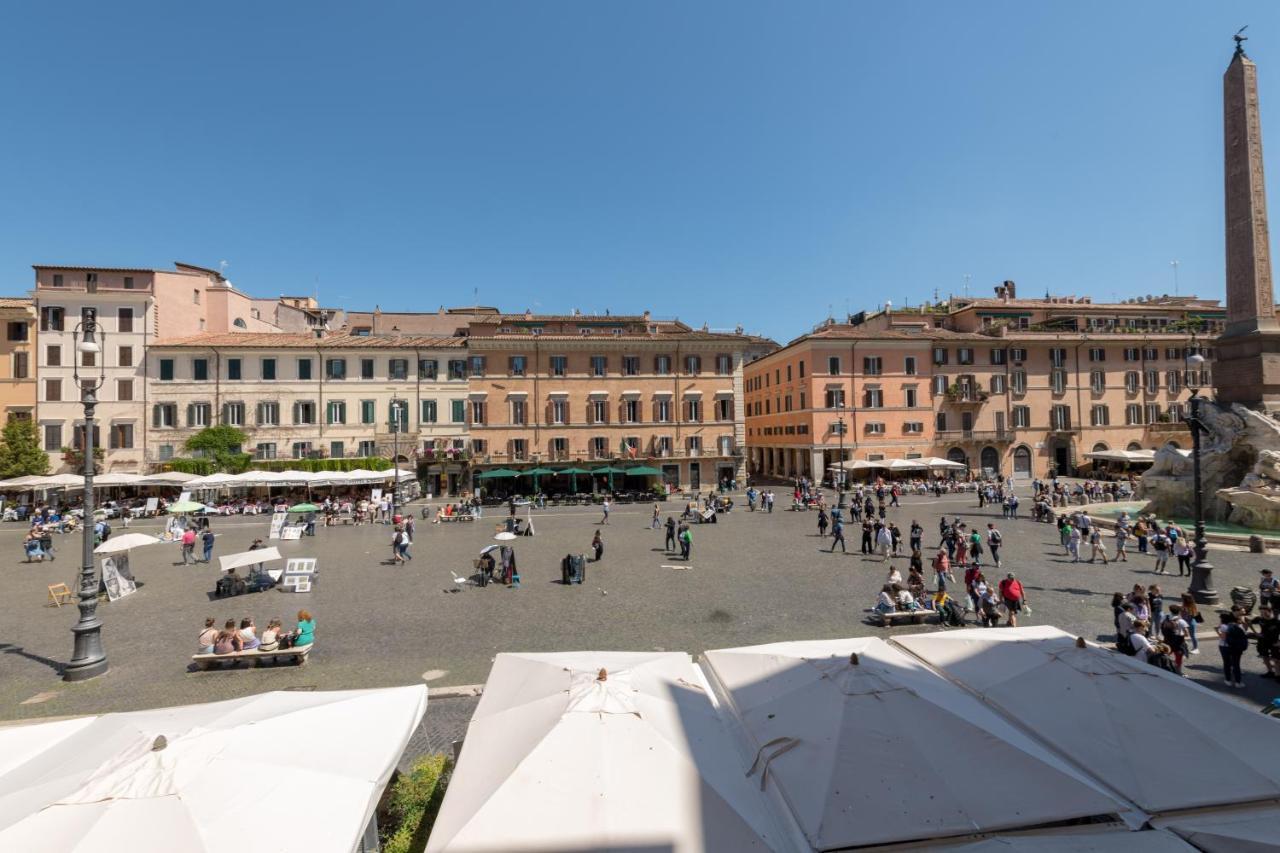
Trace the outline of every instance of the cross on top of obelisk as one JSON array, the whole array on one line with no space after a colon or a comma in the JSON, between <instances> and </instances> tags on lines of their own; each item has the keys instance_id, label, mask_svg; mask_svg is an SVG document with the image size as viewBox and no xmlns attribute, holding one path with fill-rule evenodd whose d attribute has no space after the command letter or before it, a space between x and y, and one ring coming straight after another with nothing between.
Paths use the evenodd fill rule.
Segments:
<instances>
[{"instance_id":1,"label":"cross on top of obelisk","mask_svg":"<svg viewBox=\"0 0 1280 853\"><path fill-rule=\"evenodd\" d=\"M1243 43L1249 39L1241 34L1248 28L1248 25L1244 25L1233 37L1236 44L1235 55L1247 58L1244 50Z\"/></svg>"}]
</instances>

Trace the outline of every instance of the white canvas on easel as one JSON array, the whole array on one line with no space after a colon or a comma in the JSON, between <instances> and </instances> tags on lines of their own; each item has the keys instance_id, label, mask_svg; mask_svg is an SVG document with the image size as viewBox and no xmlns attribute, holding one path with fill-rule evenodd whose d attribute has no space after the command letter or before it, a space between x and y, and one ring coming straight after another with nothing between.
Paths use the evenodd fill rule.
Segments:
<instances>
[{"instance_id":1,"label":"white canvas on easel","mask_svg":"<svg viewBox=\"0 0 1280 853\"><path fill-rule=\"evenodd\" d=\"M128 576L127 561L124 566L125 572L121 572L117 562L119 555L103 558L101 566L102 576L102 584L106 590L109 601L114 601L136 592L136 585L132 578Z\"/></svg>"},{"instance_id":2,"label":"white canvas on easel","mask_svg":"<svg viewBox=\"0 0 1280 853\"><path fill-rule=\"evenodd\" d=\"M281 512L277 512L272 515L269 531L268 539L277 539L281 538L281 534L287 517L287 513Z\"/></svg>"}]
</instances>

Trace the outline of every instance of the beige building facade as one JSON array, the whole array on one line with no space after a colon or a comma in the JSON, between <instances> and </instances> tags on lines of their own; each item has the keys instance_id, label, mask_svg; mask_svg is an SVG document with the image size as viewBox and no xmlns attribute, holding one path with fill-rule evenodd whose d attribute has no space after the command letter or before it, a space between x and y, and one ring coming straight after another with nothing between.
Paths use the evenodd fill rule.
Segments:
<instances>
[{"instance_id":1,"label":"beige building facade","mask_svg":"<svg viewBox=\"0 0 1280 853\"><path fill-rule=\"evenodd\" d=\"M502 315L472 320L467 341L469 381L468 421L476 473L491 468L550 463L595 462L644 463L661 471L663 480L674 488L707 488L725 478L741 480L745 474L743 380L746 361L776 346L773 342L743 334L694 329L677 321L655 319L647 314L628 316L592 315Z\"/></svg>"},{"instance_id":2,"label":"beige building facade","mask_svg":"<svg viewBox=\"0 0 1280 853\"><path fill-rule=\"evenodd\" d=\"M1188 446L1185 358L1196 330L1203 352L1212 359L1212 347L1202 346L1220 331L1225 315L1218 303L1190 298L1162 298L1107 305L1075 298L1017 299L1009 282L991 299L965 299L943 307L856 315L844 323L828 322L749 366L746 373L747 439L751 472L765 477L809 476L819 480L837 460L882 460L938 455L995 473L1025 477L1081 470L1090 451L1159 447L1169 441ZM1210 369L1199 378L1209 388Z\"/></svg>"},{"instance_id":3,"label":"beige building facade","mask_svg":"<svg viewBox=\"0 0 1280 853\"><path fill-rule=\"evenodd\" d=\"M0 339L0 415L4 422L14 417L30 420L36 418L37 390L35 354L37 350L37 326L33 300L28 297L0 297L0 325L4 330L4 337Z\"/></svg>"},{"instance_id":4,"label":"beige building facade","mask_svg":"<svg viewBox=\"0 0 1280 853\"><path fill-rule=\"evenodd\" d=\"M467 460L467 384L465 339L449 337L386 337L333 335L321 338L305 333L226 333L164 339L148 347L147 463L152 467L184 454L183 443L204 427L225 424L243 430L248 438L243 449L260 460L315 458L399 457L402 463L424 462L431 493L457 493Z\"/></svg>"}]
</instances>

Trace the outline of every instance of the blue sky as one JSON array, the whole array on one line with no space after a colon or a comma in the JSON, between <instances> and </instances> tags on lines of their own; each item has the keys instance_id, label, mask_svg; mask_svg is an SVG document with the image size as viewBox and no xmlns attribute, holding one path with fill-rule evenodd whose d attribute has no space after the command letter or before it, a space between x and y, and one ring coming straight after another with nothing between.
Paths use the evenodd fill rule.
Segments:
<instances>
[{"instance_id":1,"label":"blue sky","mask_svg":"<svg viewBox=\"0 0 1280 853\"><path fill-rule=\"evenodd\" d=\"M1259 64L1269 173L1280 182L1280 8L1276 2L726 2L180 3L13 3L0 30L0 293L29 289L32 263L164 266L175 260L215 266L223 259L236 286L258 295L319 291L322 302L349 308L422 310L477 301L519 311L642 311L791 339L828 314L962 293L967 274L974 294L1013 278L1023 294L1076 293L1108 298L1174 291L1173 260L1178 259L1181 293L1222 296L1221 81L1237 27L1248 24L1250 54Z\"/></svg>"}]
</instances>

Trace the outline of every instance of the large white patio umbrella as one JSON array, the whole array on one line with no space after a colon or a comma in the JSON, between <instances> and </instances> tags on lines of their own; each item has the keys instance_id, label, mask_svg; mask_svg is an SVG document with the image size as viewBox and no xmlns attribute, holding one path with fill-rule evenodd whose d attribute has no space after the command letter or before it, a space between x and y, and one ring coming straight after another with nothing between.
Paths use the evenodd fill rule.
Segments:
<instances>
[{"instance_id":1,"label":"large white patio umbrella","mask_svg":"<svg viewBox=\"0 0 1280 853\"><path fill-rule=\"evenodd\" d=\"M709 850L738 852L794 849L773 827L772 811L748 778L708 694L704 680L684 653L579 652L552 654L499 654L469 727L465 744L427 847L427 851L567 850L661 850L673 853Z\"/></svg>"},{"instance_id":2,"label":"large white patio umbrella","mask_svg":"<svg viewBox=\"0 0 1280 853\"><path fill-rule=\"evenodd\" d=\"M260 850L275 853L356 849L395 764L426 710L427 694L424 685L388 689L336 692L274 692L208 704L125 713L0 729L0 850L90 853L153 853Z\"/></svg>"},{"instance_id":3,"label":"large white patio umbrella","mask_svg":"<svg viewBox=\"0 0 1280 853\"><path fill-rule=\"evenodd\" d=\"M955 470L968 470L968 465L941 457L925 457L918 460L928 468L932 469Z\"/></svg>"},{"instance_id":4,"label":"large white patio umbrella","mask_svg":"<svg viewBox=\"0 0 1280 853\"><path fill-rule=\"evenodd\" d=\"M192 480L197 479L198 475L176 471L169 471L146 475L137 482L138 485L153 486L160 486L167 485L180 486Z\"/></svg>"},{"instance_id":5,"label":"large white patio umbrella","mask_svg":"<svg viewBox=\"0 0 1280 853\"><path fill-rule=\"evenodd\" d=\"M976 629L895 637L894 642L964 687L1046 743L1050 743L1096 779L1104 780L1141 808L1152 813L1280 798L1280 744L1276 721L1219 696L1197 684L1136 659L1077 641L1072 635L1050 626L994 630ZM1200 772L1180 775L1175 785L1162 774L1151 774L1141 758L1176 750L1181 766L1201 768Z\"/></svg>"},{"instance_id":6,"label":"large white patio umbrella","mask_svg":"<svg viewBox=\"0 0 1280 853\"><path fill-rule=\"evenodd\" d=\"M815 851L847 848L1030 827L1074 819L1121 814L1125 806L945 679L878 638L788 642L705 652L710 677L736 716L753 752L755 778L790 808ZM957 767L976 768L979 775L956 775Z\"/></svg>"},{"instance_id":7,"label":"large white patio umbrella","mask_svg":"<svg viewBox=\"0 0 1280 853\"><path fill-rule=\"evenodd\" d=\"M915 471L926 470L929 466L921 459L892 459L885 464L889 471Z\"/></svg>"}]
</instances>

